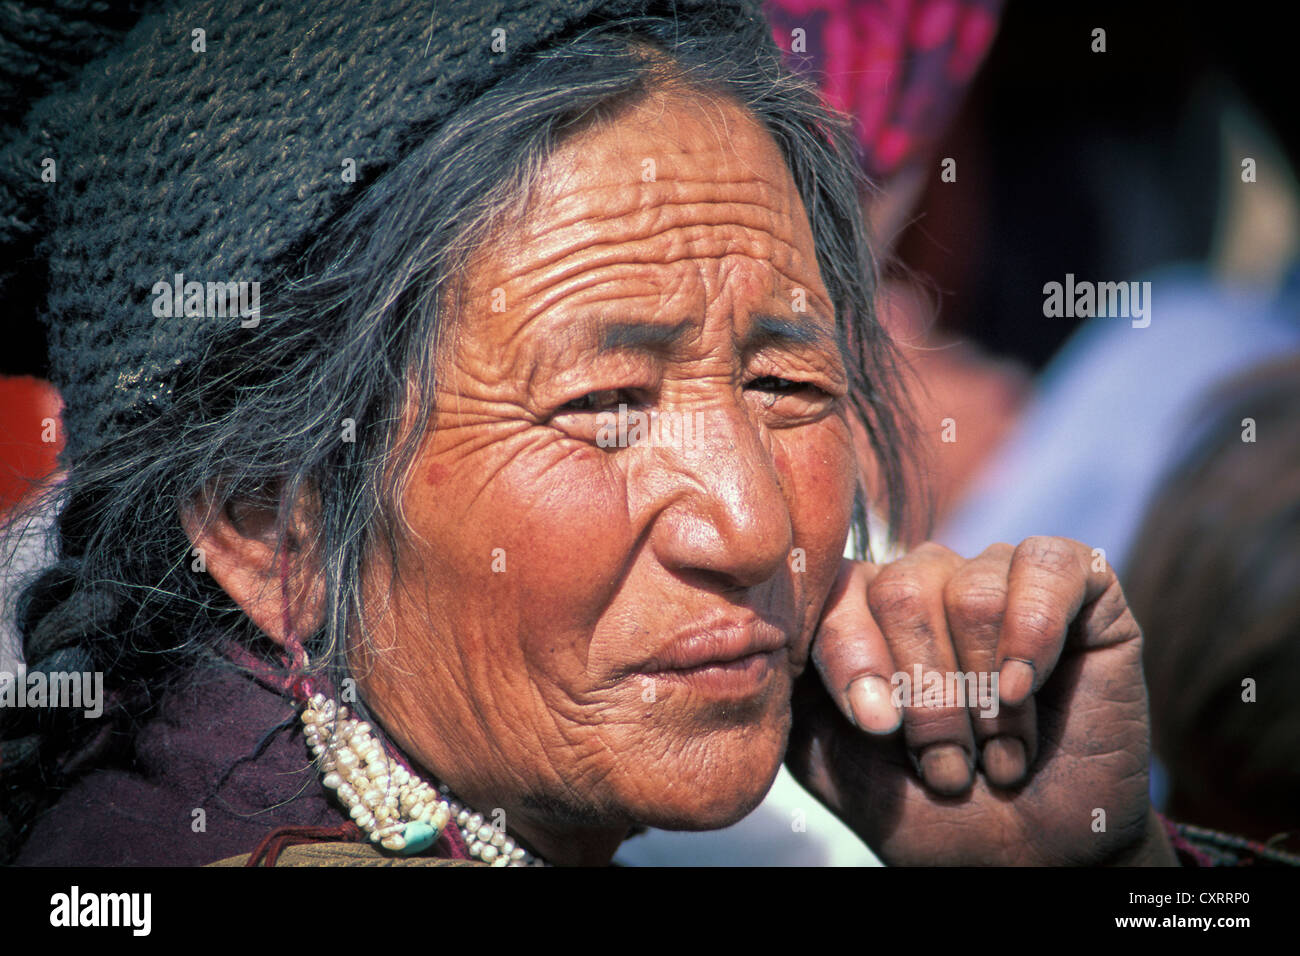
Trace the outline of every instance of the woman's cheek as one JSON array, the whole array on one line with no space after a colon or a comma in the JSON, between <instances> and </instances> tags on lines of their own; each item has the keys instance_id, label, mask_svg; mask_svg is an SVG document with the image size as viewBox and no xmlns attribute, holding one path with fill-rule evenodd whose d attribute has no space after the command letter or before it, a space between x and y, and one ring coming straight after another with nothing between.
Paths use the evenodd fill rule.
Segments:
<instances>
[{"instance_id":1,"label":"woman's cheek","mask_svg":"<svg viewBox=\"0 0 1300 956\"><path fill-rule=\"evenodd\" d=\"M776 465L785 493L793 527L795 547L803 550L801 555L792 556L792 569L802 579L796 579L796 592L804 606L806 621L811 631L838 572L851 523L853 503L857 485L856 461L848 425L839 416L832 416L812 425L775 434L774 443Z\"/></svg>"},{"instance_id":2,"label":"woman's cheek","mask_svg":"<svg viewBox=\"0 0 1300 956\"><path fill-rule=\"evenodd\" d=\"M498 550L502 570L490 584L504 584L524 606L590 627L613 594L619 577L611 572L625 563L632 534L628 517L626 481L605 451L559 440L520 454L496 470L494 479L481 495L479 510L493 529L493 540L483 545Z\"/></svg>"}]
</instances>

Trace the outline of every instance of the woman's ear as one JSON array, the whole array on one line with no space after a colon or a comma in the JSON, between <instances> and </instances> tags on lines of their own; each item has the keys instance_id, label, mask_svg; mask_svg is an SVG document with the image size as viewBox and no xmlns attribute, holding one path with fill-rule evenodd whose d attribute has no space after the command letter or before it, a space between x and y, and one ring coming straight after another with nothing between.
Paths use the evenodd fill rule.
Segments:
<instances>
[{"instance_id":1,"label":"woman's ear","mask_svg":"<svg viewBox=\"0 0 1300 956\"><path fill-rule=\"evenodd\" d=\"M212 485L181 509L180 520L187 535L213 579L233 599L264 634L283 646L291 633L301 641L324 624L324 586L316 540L316 510L309 495L299 496L282 541L278 533L278 499L272 496L233 500L218 495Z\"/></svg>"}]
</instances>

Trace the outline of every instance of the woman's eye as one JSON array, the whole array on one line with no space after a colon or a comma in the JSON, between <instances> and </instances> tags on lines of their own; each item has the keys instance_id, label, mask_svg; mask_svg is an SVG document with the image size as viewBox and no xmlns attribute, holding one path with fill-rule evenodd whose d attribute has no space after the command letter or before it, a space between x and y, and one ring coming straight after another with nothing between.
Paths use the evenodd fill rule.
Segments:
<instances>
[{"instance_id":1,"label":"woman's eye","mask_svg":"<svg viewBox=\"0 0 1300 956\"><path fill-rule=\"evenodd\" d=\"M772 391L782 393L787 393L809 387L808 383L795 381L775 376L764 376L751 381L748 387L764 391Z\"/></svg>"},{"instance_id":2,"label":"woman's eye","mask_svg":"<svg viewBox=\"0 0 1300 956\"><path fill-rule=\"evenodd\" d=\"M625 390L621 389L608 389L588 393L578 398L571 400L560 407L559 412L563 413L601 411L617 407L618 403L633 404Z\"/></svg>"},{"instance_id":3,"label":"woman's eye","mask_svg":"<svg viewBox=\"0 0 1300 956\"><path fill-rule=\"evenodd\" d=\"M791 379L773 375L753 378L745 387L765 410L776 417L772 419L773 423L797 424L814 420L829 410L835 402L833 394L811 382Z\"/></svg>"},{"instance_id":4,"label":"woman's eye","mask_svg":"<svg viewBox=\"0 0 1300 956\"><path fill-rule=\"evenodd\" d=\"M783 397L790 396L805 401L817 401L829 397L826 392L809 382L787 379L782 377L769 375L754 379L747 384L747 389L768 394L763 400L765 405L772 406Z\"/></svg>"},{"instance_id":5,"label":"woman's eye","mask_svg":"<svg viewBox=\"0 0 1300 956\"><path fill-rule=\"evenodd\" d=\"M625 432L631 420L635 434L636 423L647 417L646 392L638 389L621 388L592 391L564 403L550 416L549 425L568 437L594 443L603 448L624 447L628 442L618 438L620 421Z\"/></svg>"}]
</instances>

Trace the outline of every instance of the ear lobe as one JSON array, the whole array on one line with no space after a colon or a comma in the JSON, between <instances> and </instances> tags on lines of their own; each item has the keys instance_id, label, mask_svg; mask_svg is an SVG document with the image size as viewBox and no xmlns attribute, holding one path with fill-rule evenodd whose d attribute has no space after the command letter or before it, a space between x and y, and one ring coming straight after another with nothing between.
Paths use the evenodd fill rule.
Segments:
<instances>
[{"instance_id":1,"label":"ear lobe","mask_svg":"<svg viewBox=\"0 0 1300 956\"><path fill-rule=\"evenodd\" d=\"M212 487L180 510L180 521L193 546L201 551L207 572L264 634L283 646L289 636L287 626L301 640L324 624L324 590L316 548L310 544L306 502L300 499L282 542L278 533L278 512L274 504L264 500L218 500Z\"/></svg>"}]
</instances>

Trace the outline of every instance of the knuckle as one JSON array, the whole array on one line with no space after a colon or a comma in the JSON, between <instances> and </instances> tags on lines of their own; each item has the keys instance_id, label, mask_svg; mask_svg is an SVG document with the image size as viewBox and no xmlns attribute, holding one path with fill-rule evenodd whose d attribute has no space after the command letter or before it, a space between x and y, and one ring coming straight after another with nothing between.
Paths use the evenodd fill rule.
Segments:
<instances>
[{"instance_id":1,"label":"knuckle","mask_svg":"<svg viewBox=\"0 0 1300 956\"><path fill-rule=\"evenodd\" d=\"M875 618L906 619L910 620L924 616L926 607L926 587L922 580L906 572L886 570L880 574L868 589L868 604Z\"/></svg>"},{"instance_id":2,"label":"knuckle","mask_svg":"<svg viewBox=\"0 0 1300 956\"><path fill-rule=\"evenodd\" d=\"M1016 550L1017 557L1032 564L1039 569L1062 576L1076 574L1080 571L1079 563L1073 542L1064 538L1048 536L1033 536L1023 540Z\"/></svg>"},{"instance_id":3,"label":"knuckle","mask_svg":"<svg viewBox=\"0 0 1300 956\"><path fill-rule=\"evenodd\" d=\"M945 604L949 617L959 626L1000 626L1006 609L1007 599L1006 586L979 579L969 580L953 579L945 588Z\"/></svg>"}]
</instances>

